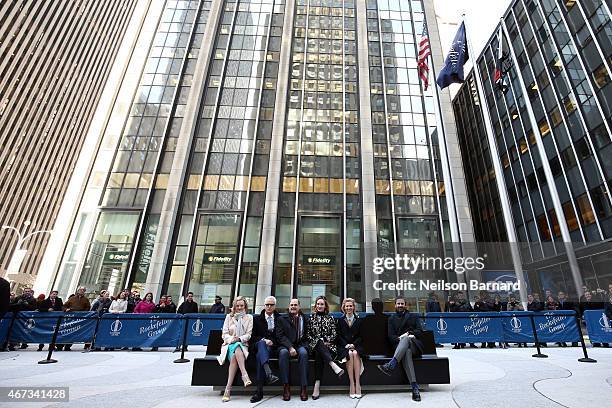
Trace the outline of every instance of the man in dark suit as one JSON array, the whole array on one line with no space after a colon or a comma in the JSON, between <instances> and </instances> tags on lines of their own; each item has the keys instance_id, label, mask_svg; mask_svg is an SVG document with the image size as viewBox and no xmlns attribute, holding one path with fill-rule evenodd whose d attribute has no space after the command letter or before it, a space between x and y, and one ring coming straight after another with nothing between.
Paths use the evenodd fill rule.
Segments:
<instances>
[{"instance_id":1,"label":"man in dark suit","mask_svg":"<svg viewBox=\"0 0 612 408\"><path fill-rule=\"evenodd\" d=\"M420 339L422 332L421 325L417 315L406 311L406 302L404 298L398 297L395 302L395 307L396 313L388 319L388 340L395 351L393 357L387 364L377 366L383 373L390 376L393 370L395 370L400 361L412 386L412 399L415 401L421 401L418 384L416 378L414 367L413 358L421 356L425 347Z\"/></svg>"},{"instance_id":2,"label":"man in dark suit","mask_svg":"<svg viewBox=\"0 0 612 408\"><path fill-rule=\"evenodd\" d=\"M308 372L308 341L306 335L308 324L308 317L303 314L300 307L299 300L296 298L290 300L288 311L288 315L279 319L281 330L278 335L280 344L279 351L279 364L281 381L283 382L283 400L289 401L291 393L289 376L290 370L290 366L289 361L291 357L297 357L300 376L300 384L301 386L300 397L303 402L308 400L307 390Z\"/></svg>"},{"instance_id":3,"label":"man in dark suit","mask_svg":"<svg viewBox=\"0 0 612 408\"><path fill-rule=\"evenodd\" d=\"M37 309L39 312L43 312L62 311L63 309L63 303L62 299L58 295L58 290L52 290L47 298L38 303ZM42 351L44 347L44 344L39 344L38 351ZM63 345L56 344L58 350L63 350Z\"/></svg>"},{"instance_id":4,"label":"man in dark suit","mask_svg":"<svg viewBox=\"0 0 612 408\"><path fill-rule=\"evenodd\" d=\"M263 400L263 387L264 383L271 384L275 383L280 379L272 373L268 363L270 355L274 353L279 345L279 332L283 330L280 326L280 315L276 310L276 298L272 296L268 296L264 302L264 308L259 315L255 316L253 322L253 329L251 339L251 344L256 354L257 376L257 390L250 400L253 403Z\"/></svg>"},{"instance_id":5,"label":"man in dark suit","mask_svg":"<svg viewBox=\"0 0 612 408\"><path fill-rule=\"evenodd\" d=\"M58 290L52 290L49 296L38 304L37 310L41 312L62 311L63 309L63 303L62 299L58 295Z\"/></svg>"},{"instance_id":6,"label":"man in dark suit","mask_svg":"<svg viewBox=\"0 0 612 408\"><path fill-rule=\"evenodd\" d=\"M4 314L8 312L10 307L10 285L8 281L1 277L0 278L0 320L4 315Z\"/></svg>"}]
</instances>

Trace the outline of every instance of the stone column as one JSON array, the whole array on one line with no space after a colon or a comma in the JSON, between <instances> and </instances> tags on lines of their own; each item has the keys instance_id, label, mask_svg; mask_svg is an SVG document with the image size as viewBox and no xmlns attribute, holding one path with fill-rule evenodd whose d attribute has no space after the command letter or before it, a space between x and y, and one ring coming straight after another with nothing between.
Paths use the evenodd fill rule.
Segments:
<instances>
[{"instance_id":1,"label":"stone column","mask_svg":"<svg viewBox=\"0 0 612 408\"><path fill-rule=\"evenodd\" d=\"M368 49L366 0L358 0L356 4L357 16L357 33L359 93L359 112L361 155L362 185L363 240L362 249L364 254L363 259L363 279L365 286L365 302L367 311L371 311L371 301L375 296L373 285L374 278L373 269L373 260L377 255L377 224L375 202L376 194L374 176L374 159L372 129L372 114L371 110Z\"/></svg>"},{"instance_id":2,"label":"stone column","mask_svg":"<svg viewBox=\"0 0 612 408\"><path fill-rule=\"evenodd\" d=\"M262 309L265 297L271 295L274 266L274 258L276 238L276 230L281 177L283 145L287 103L291 53L293 23L295 8L295 0L286 0L283 28L283 32L279 62L279 69L277 83L275 109L273 122L269 164L267 180L261 241L258 275L256 293L256 303L254 307L254 312L258 312Z\"/></svg>"}]
</instances>

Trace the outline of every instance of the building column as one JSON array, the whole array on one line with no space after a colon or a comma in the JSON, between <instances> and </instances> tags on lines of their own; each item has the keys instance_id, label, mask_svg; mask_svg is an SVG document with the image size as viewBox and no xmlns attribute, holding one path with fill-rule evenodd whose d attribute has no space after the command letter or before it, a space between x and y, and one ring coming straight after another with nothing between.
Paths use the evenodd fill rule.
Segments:
<instances>
[{"instance_id":1,"label":"building column","mask_svg":"<svg viewBox=\"0 0 612 408\"><path fill-rule=\"evenodd\" d=\"M194 81L185 107L185 111L169 176L167 188L164 198L145 287L145 292L152 292L155 299L159 297L167 266L170 261L172 239L176 226L182 189L185 183L186 174L188 169L188 161L198 120L198 115L200 110L201 100L206 82L206 76L212 58L215 36L223 9L223 1L213 1L211 7L193 77L199 79Z\"/></svg>"},{"instance_id":2,"label":"building column","mask_svg":"<svg viewBox=\"0 0 612 408\"><path fill-rule=\"evenodd\" d=\"M255 305L253 311L257 312L263 309L264 299L272 293L272 289L274 266L274 258L276 242L276 230L281 179L283 144L285 130L290 64L293 24L295 8L295 0L286 0L283 26L283 32L279 62L279 69L277 82L275 110L273 122L268 174L267 178L261 241Z\"/></svg>"},{"instance_id":3,"label":"building column","mask_svg":"<svg viewBox=\"0 0 612 408\"><path fill-rule=\"evenodd\" d=\"M375 295L373 284L374 279L373 266L374 259L377 255L377 223L375 202L376 196L374 176L374 160L372 126L372 113L371 109L368 49L367 15L366 0L356 0L357 46L358 60L359 114L361 155L362 186L361 191L363 224L362 222L363 236L363 269L363 280L365 287L365 299L366 311L371 312L371 302Z\"/></svg>"}]
</instances>

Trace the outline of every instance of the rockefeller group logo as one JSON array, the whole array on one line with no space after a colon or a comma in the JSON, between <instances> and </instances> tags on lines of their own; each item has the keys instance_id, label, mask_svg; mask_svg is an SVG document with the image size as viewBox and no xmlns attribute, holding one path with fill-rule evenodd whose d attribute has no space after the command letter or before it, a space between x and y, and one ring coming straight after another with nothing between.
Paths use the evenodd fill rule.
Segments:
<instances>
[{"instance_id":1,"label":"rockefeller group logo","mask_svg":"<svg viewBox=\"0 0 612 408\"><path fill-rule=\"evenodd\" d=\"M122 322L118 319L117 319L111 324L111 328L110 335L113 336L119 336L121 333L122 326Z\"/></svg>"},{"instance_id":2,"label":"rockefeller group logo","mask_svg":"<svg viewBox=\"0 0 612 408\"><path fill-rule=\"evenodd\" d=\"M201 319L197 319L192 325L191 327L192 329L192 335L195 336L201 336L203 333L204 325Z\"/></svg>"}]
</instances>

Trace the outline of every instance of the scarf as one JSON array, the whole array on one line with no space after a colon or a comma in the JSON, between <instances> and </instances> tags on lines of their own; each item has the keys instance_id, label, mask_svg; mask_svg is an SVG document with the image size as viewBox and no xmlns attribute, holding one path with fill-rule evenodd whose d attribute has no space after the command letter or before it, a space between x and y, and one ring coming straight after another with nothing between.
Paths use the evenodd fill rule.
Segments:
<instances>
[{"instance_id":1,"label":"scarf","mask_svg":"<svg viewBox=\"0 0 612 408\"><path fill-rule=\"evenodd\" d=\"M235 313L234 316L235 320L236 318L236 323L235 327L236 327L235 331L235 335L236 337L240 337L246 334L246 328L243 327L242 323L242 319L246 314L246 312L241 312L239 313Z\"/></svg>"}]
</instances>

